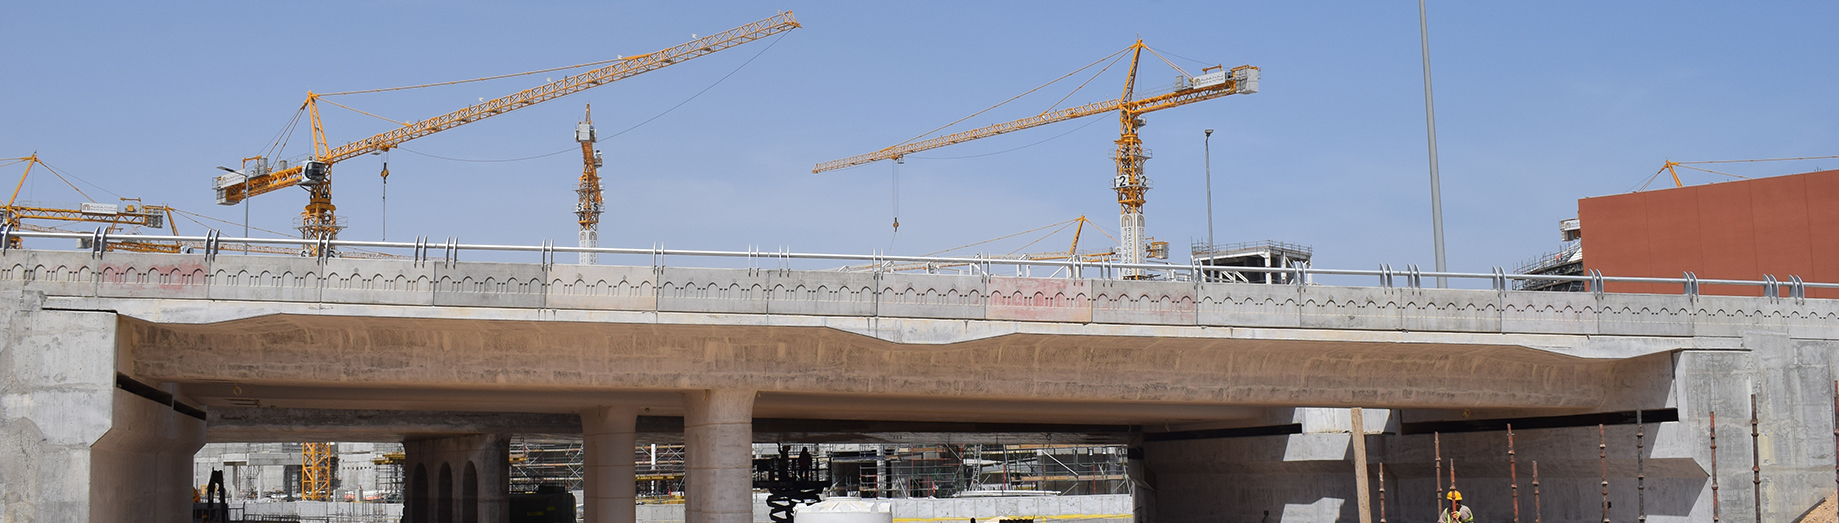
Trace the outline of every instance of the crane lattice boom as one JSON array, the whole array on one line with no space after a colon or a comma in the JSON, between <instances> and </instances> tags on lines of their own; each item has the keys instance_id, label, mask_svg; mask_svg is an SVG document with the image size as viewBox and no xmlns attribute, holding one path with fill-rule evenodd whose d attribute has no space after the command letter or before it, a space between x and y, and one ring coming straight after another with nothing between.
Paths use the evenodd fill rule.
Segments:
<instances>
[{"instance_id":1,"label":"crane lattice boom","mask_svg":"<svg viewBox=\"0 0 1839 523\"><path fill-rule=\"evenodd\" d=\"M267 173L266 162L256 162L257 167L219 177L215 185L219 205L235 205L247 198L291 186L305 186L311 191L310 202L302 217L302 231L310 237L329 237L335 235L338 226L330 200L329 165L369 153L389 150L411 140L655 70L800 27L791 12L783 12L756 22L647 54L625 57L619 62L442 115L416 122L333 148L327 147L318 112L319 94L309 93L302 107L309 112L315 145L314 158L299 165Z\"/></svg>"}]
</instances>

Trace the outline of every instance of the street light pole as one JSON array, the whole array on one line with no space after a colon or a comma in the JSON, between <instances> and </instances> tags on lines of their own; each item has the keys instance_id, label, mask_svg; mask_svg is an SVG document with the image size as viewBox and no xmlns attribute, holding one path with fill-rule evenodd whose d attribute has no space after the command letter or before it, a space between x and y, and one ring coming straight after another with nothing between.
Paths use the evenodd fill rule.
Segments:
<instances>
[{"instance_id":1,"label":"street light pole","mask_svg":"<svg viewBox=\"0 0 1839 523\"><path fill-rule=\"evenodd\" d=\"M1425 0L1420 0L1420 21L1426 106L1429 164L1433 226L1433 236L1436 271L1440 273L1446 271L1439 174L1431 80L1431 73L1428 48L1427 18L1425 12ZM1436 279L1438 288L1447 288L1447 282L1445 277L1439 275Z\"/></svg>"},{"instance_id":2,"label":"street light pole","mask_svg":"<svg viewBox=\"0 0 1839 523\"><path fill-rule=\"evenodd\" d=\"M1212 129L1204 129L1204 149L1206 180L1207 214L1208 218L1208 244L1210 253L1214 246L1214 222L1212 206L1213 201L1211 195L1210 152L1210 137L1214 130Z\"/></svg>"}]
</instances>

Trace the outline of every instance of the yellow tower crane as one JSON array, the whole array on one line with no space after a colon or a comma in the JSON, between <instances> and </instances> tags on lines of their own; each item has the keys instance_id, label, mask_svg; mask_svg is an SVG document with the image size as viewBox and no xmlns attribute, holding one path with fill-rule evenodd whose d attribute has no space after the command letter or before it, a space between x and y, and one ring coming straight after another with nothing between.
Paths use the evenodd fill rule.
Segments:
<instances>
[{"instance_id":1,"label":"yellow tower crane","mask_svg":"<svg viewBox=\"0 0 1839 523\"><path fill-rule=\"evenodd\" d=\"M623 57L615 63L502 97L486 101L446 114L411 123L400 123L398 128L336 147L329 147L321 121L318 103L326 96L372 91L321 94L309 92L300 110L308 114L314 146L312 156L298 165L269 164L266 158L259 156L245 159L242 170L219 176L214 185L219 205L235 205L250 197L297 185L308 190L309 200L300 218L299 230L305 238L333 240L344 226L335 214L336 208L331 199L331 165L366 154L387 151L411 140L634 76L801 27L790 12L783 12L763 20L647 54Z\"/></svg>"},{"instance_id":2,"label":"yellow tower crane","mask_svg":"<svg viewBox=\"0 0 1839 523\"><path fill-rule=\"evenodd\" d=\"M1260 70L1248 64L1227 70L1220 66L1205 68L1198 77L1174 67L1181 73L1172 92L1134 99L1135 83L1142 51L1161 56L1139 40L1122 51L1130 54L1131 60L1120 98L1047 112L1034 116L920 141L900 144L869 153L817 164L812 171L816 173L891 159L899 160L910 154L982 138L1088 116L1115 112L1119 115L1120 137L1116 142L1114 187L1120 207L1120 262L1141 263L1146 255L1166 259L1166 242L1150 242L1145 233L1143 207L1150 184L1142 167L1151 154L1144 147L1137 132L1145 123L1142 117L1146 113L1235 94L1257 93ZM1126 277L1139 278L1145 273L1138 269L1128 269Z\"/></svg>"},{"instance_id":3,"label":"yellow tower crane","mask_svg":"<svg viewBox=\"0 0 1839 523\"><path fill-rule=\"evenodd\" d=\"M598 225L603 206L601 186L597 171L603 164L600 152L594 148L597 139L591 118L591 104L586 109L583 121L579 122L576 129L576 138L581 146L584 164L577 191L578 195L578 202L575 210L579 227L578 246L583 247L598 247ZM584 252L579 254L579 264L590 265L597 263L597 254Z\"/></svg>"}]
</instances>

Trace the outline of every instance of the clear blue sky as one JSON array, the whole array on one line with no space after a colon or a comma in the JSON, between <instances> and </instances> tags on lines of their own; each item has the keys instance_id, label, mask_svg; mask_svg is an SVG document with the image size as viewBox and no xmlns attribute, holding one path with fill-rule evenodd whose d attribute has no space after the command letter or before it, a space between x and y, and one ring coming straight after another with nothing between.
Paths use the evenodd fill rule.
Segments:
<instances>
[{"instance_id":1,"label":"clear blue sky","mask_svg":"<svg viewBox=\"0 0 1839 523\"><path fill-rule=\"evenodd\" d=\"M1110 186L1115 118L1094 117L941 149L917 156L972 158L911 160L901 168L900 235L891 239L890 164L812 175L811 164L879 149L987 107L1125 47L1139 36L1183 66L1253 64L1263 68L1262 91L1154 113L1141 136L1150 150L1149 232L1174 244L1182 263L1188 241L1206 237L1201 129L1212 128L1217 238L1222 242L1269 239L1314 245L1319 268L1432 263L1416 2L646 2L51 2L9 2L7 28L0 34L0 156L41 155L56 168L120 195L241 221L242 209L214 206L209 184L217 169L263 150L308 92L389 87L510 73L648 52L793 9L804 29L408 143L390 156L389 239L455 236L474 243L572 243L576 153L518 162L455 162L418 154L474 159L518 158L570 149L573 124L590 101L603 138L658 115L709 87L682 107L600 145L607 157L603 245L730 249L790 247L798 251L923 253L1086 215L1115 232L1117 207ZM1832 52L1839 5L1828 2L1545 2L1522 4L1432 1L1430 22L1450 268L1484 273L1557 247L1557 221L1574 216L1577 198L1626 192L1640 185L1664 161L1839 155L1839 53ZM541 83L549 74L441 88L338 98L339 102L402 121L425 118ZM337 164L335 195L350 240L382 235L378 156ZM306 195L291 188L254 199L255 226L288 231ZM962 124L956 130L1034 114L1071 90L1065 83ZM387 130L389 123L328 107L326 125L335 144ZM35 175L23 199L70 203L80 198L54 178ZM1839 166L1831 161L1732 166L1731 172L1758 177ZM1081 103L1116 97L1122 78L1113 70L1067 101ZM1166 84L1174 72L1149 60L1141 83ZM287 151L307 151L304 127ZM1692 173L1687 183L1716 182L1716 175Z\"/></svg>"}]
</instances>

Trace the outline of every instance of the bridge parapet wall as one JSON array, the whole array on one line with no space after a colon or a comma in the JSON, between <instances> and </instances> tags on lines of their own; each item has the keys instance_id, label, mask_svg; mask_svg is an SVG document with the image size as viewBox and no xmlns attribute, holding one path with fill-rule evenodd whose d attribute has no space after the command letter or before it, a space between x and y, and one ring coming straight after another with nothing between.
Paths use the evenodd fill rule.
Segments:
<instances>
[{"instance_id":1,"label":"bridge parapet wall","mask_svg":"<svg viewBox=\"0 0 1839 523\"><path fill-rule=\"evenodd\" d=\"M1839 304L1835 300L1745 297L1279 285L747 269L556 265L484 262L430 262L301 258L110 253L98 258L86 252L20 250L0 258L0 283L56 296L338 303L391 305L989 320L1118 324L1447 332L1734 337L1761 327L1797 338L1839 338Z\"/></svg>"}]
</instances>

